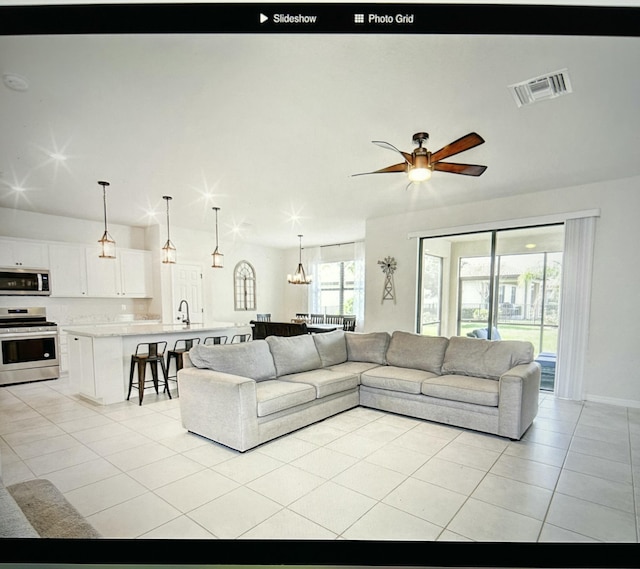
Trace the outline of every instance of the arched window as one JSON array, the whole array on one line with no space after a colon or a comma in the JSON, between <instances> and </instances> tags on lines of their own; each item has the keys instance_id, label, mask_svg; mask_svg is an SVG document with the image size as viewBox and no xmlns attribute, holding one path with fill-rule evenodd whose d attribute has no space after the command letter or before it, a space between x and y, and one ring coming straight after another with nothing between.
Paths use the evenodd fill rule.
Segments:
<instances>
[{"instance_id":1,"label":"arched window","mask_svg":"<svg viewBox=\"0 0 640 569\"><path fill-rule=\"evenodd\" d=\"M256 280L255 271L252 265L246 261L240 261L236 266L234 270L234 289L235 311L251 311L256 310Z\"/></svg>"}]
</instances>

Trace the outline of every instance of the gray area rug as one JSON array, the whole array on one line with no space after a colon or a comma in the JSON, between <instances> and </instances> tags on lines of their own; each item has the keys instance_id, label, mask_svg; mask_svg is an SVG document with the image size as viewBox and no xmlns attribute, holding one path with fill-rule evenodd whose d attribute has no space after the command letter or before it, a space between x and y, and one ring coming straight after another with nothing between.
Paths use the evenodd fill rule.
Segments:
<instances>
[{"instance_id":1,"label":"gray area rug","mask_svg":"<svg viewBox=\"0 0 640 569\"><path fill-rule=\"evenodd\" d=\"M36 479L9 485L7 489L22 510L28 520L42 538L62 538L66 539L77 538L97 538L102 537L52 483L45 479Z\"/></svg>"}]
</instances>

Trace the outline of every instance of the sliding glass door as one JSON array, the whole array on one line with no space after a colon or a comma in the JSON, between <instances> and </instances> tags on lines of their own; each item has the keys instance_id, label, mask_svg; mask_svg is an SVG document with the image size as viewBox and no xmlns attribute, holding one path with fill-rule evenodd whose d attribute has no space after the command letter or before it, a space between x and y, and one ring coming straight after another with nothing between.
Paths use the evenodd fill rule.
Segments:
<instances>
[{"instance_id":1,"label":"sliding glass door","mask_svg":"<svg viewBox=\"0 0 640 569\"><path fill-rule=\"evenodd\" d=\"M528 340L534 345L536 357L543 369L542 389L553 390L558 335L564 229L561 224L556 225L427 238L421 239L420 295L419 299L418 332L428 335L459 335L492 340Z\"/></svg>"}]
</instances>

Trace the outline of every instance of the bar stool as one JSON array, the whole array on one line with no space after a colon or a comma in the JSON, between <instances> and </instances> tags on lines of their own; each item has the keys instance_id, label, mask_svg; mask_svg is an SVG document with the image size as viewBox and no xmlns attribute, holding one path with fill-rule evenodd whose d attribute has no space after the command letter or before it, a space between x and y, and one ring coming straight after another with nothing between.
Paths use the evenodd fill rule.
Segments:
<instances>
[{"instance_id":1,"label":"bar stool","mask_svg":"<svg viewBox=\"0 0 640 569\"><path fill-rule=\"evenodd\" d=\"M225 344L227 343L228 337L224 335L220 335L222 336L213 336L205 337L203 343L204 344L212 344L216 345L221 344Z\"/></svg>"},{"instance_id":2,"label":"bar stool","mask_svg":"<svg viewBox=\"0 0 640 569\"><path fill-rule=\"evenodd\" d=\"M168 344L165 340L160 342L140 343L137 345L135 353L131 356L130 379L127 400L129 400L132 388L135 387L139 390L139 405L142 404L145 386L146 365L150 364L152 373L153 383L156 393L158 393L158 372L157 365L160 363L162 370L165 387L167 389L167 370L164 360L164 353ZM135 386L133 380L136 367L137 367L138 384ZM141 352L141 349L146 349L146 352ZM171 395L169 391L169 397L171 400Z\"/></svg>"},{"instance_id":3,"label":"bar stool","mask_svg":"<svg viewBox=\"0 0 640 569\"><path fill-rule=\"evenodd\" d=\"M238 334L233 336L231 341L232 345L234 343L238 343L247 342L252 340L252 335L253 334L250 333L246 334Z\"/></svg>"},{"instance_id":4,"label":"bar stool","mask_svg":"<svg viewBox=\"0 0 640 569\"><path fill-rule=\"evenodd\" d=\"M177 386L177 374L179 370L183 368L183 354L191 349L194 344L200 344L200 337L185 339L180 339L175 342L173 349L167 352L167 360L166 364L167 376L167 382L163 391L168 391L168 380L172 380L176 382L176 388ZM175 375L169 375L172 360L175 360Z\"/></svg>"}]
</instances>

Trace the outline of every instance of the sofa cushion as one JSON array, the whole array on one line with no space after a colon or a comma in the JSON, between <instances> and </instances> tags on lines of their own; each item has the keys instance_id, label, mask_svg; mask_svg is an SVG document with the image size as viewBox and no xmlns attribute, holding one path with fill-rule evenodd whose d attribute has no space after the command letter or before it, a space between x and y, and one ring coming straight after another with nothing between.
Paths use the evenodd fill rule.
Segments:
<instances>
[{"instance_id":1,"label":"sofa cushion","mask_svg":"<svg viewBox=\"0 0 640 569\"><path fill-rule=\"evenodd\" d=\"M446 337L428 336L400 331L393 331L386 355L386 360L388 365L417 369L440 374L445 352L449 341Z\"/></svg>"},{"instance_id":2,"label":"sofa cushion","mask_svg":"<svg viewBox=\"0 0 640 569\"><path fill-rule=\"evenodd\" d=\"M268 344L272 354L277 376L279 377L290 374L302 372L322 367L322 362L312 335L306 334L292 337L270 336L265 339Z\"/></svg>"},{"instance_id":3,"label":"sofa cushion","mask_svg":"<svg viewBox=\"0 0 640 569\"><path fill-rule=\"evenodd\" d=\"M380 366L367 371L363 372L361 376L361 384L366 386L408 393L420 394L423 381L434 376L434 374L427 371L401 367L391 366Z\"/></svg>"},{"instance_id":4,"label":"sofa cushion","mask_svg":"<svg viewBox=\"0 0 640 569\"><path fill-rule=\"evenodd\" d=\"M498 382L491 379L450 374L452 375L437 376L427 379L422 383L421 390L424 395L449 400L494 407L498 407L499 386Z\"/></svg>"},{"instance_id":5,"label":"sofa cushion","mask_svg":"<svg viewBox=\"0 0 640 569\"><path fill-rule=\"evenodd\" d=\"M449 343L445 353L442 369L442 374L453 374L495 379L499 379L501 375L515 366L533 361L533 346L530 342L520 341L493 341L457 336L449 338Z\"/></svg>"},{"instance_id":6,"label":"sofa cushion","mask_svg":"<svg viewBox=\"0 0 640 569\"><path fill-rule=\"evenodd\" d=\"M265 340L255 340L249 342L221 345L206 345L200 344L194 345L189 352L189 357L194 367L209 369L216 371L245 377L259 381L274 379L276 375L276 370L269 346Z\"/></svg>"},{"instance_id":7,"label":"sofa cushion","mask_svg":"<svg viewBox=\"0 0 640 569\"><path fill-rule=\"evenodd\" d=\"M316 390L311 386L300 383L285 382L278 380L259 381L256 385L257 405L257 413L259 417L269 415L307 402L312 401L316 398Z\"/></svg>"},{"instance_id":8,"label":"sofa cushion","mask_svg":"<svg viewBox=\"0 0 640 569\"><path fill-rule=\"evenodd\" d=\"M390 339L390 335L386 332L361 333L355 332L344 332L347 345L348 360L375 363L382 365L386 364L386 353Z\"/></svg>"},{"instance_id":9,"label":"sofa cushion","mask_svg":"<svg viewBox=\"0 0 640 569\"><path fill-rule=\"evenodd\" d=\"M317 399L330 395L357 388L360 382L360 378L358 374L335 371L323 368L310 371L280 377L281 380L290 382L307 384L314 387Z\"/></svg>"},{"instance_id":10,"label":"sofa cushion","mask_svg":"<svg viewBox=\"0 0 640 569\"><path fill-rule=\"evenodd\" d=\"M379 366L379 364L368 362L346 361L346 362L329 367L328 369L335 371L343 372L360 375L365 371L375 368Z\"/></svg>"},{"instance_id":11,"label":"sofa cushion","mask_svg":"<svg viewBox=\"0 0 640 569\"><path fill-rule=\"evenodd\" d=\"M335 330L330 332L313 334L312 337L314 341L322 362L322 366L326 367L339 364L347 361L347 348L344 330Z\"/></svg>"}]
</instances>

